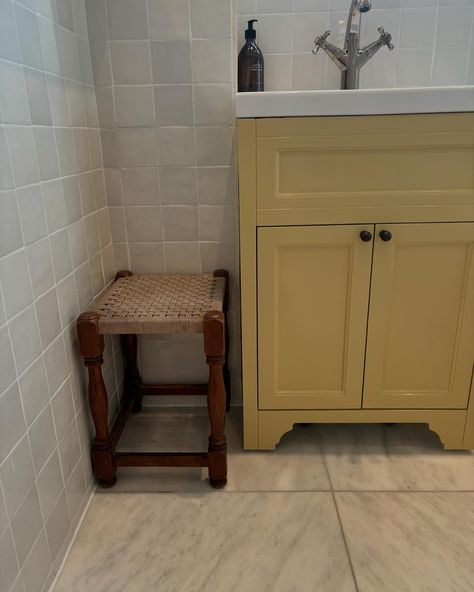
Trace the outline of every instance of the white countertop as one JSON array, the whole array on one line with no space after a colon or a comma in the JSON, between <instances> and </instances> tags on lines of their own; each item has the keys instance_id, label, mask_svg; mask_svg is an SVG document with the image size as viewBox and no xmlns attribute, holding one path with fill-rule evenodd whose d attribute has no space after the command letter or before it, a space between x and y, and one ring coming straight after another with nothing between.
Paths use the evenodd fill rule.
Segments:
<instances>
[{"instance_id":1,"label":"white countertop","mask_svg":"<svg viewBox=\"0 0 474 592\"><path fill-rule=\"evenodd\" d=\"M299 91L251 93L237 93L236 98L236 110L238 118L247 118L317 116L372 115L459 112L474 112L474 86L461 86L458 87L408 88L344 90Z\"/></svg>"}]
</instances>

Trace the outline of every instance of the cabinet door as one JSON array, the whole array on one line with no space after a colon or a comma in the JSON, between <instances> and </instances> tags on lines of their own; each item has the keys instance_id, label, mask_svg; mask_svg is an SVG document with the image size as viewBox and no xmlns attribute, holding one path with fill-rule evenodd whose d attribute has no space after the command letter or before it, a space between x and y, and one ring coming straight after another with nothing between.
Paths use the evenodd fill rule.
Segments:
<instances>
[{"instance_id":1,"label":"cabinet door","mask_svg":"<svg viewBox=\"0 0 474 592\"><path fill-rule=\"evenodd\" d=\"M377 225L375 241L363 406L371 408L463 408L467 406L474 359L474 224L469 223ZM385 243L379 236L382 230L388 230L393 237Z\"/></svg>"},{"instance_id":2,"label":"cabinet door","mask_svg":"<svg viewBox=\"0 0 474 592\"><path fill-rule=\"evenodd\" d=\"M259 408L264 409L317 409L360 408L361 402L369 290L373 242L363 242L359 235L364 229L374 233L374 226L340 226L318 227L265 227L258 230L258 312Z\"/></svg>"}]
</instances>

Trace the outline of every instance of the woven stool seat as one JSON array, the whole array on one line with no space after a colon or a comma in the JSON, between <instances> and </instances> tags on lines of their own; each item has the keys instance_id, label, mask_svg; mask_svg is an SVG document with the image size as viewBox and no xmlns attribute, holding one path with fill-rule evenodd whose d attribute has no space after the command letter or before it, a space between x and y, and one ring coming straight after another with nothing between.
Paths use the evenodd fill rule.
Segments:
<instances>
[{"instance_id":1,"label":"woven stool seat","mask_svg":"<svg viewBox=\"0 0 474 592\"><path fill-rule=\"evenodd\" d=\"M203 331L203 320L206 313L212 311L222 311L225 294L226 279L208 274L193 275L141 274L119 278L99 301L95 310L100 314L99 331L103 334L199 333Z\"/></svg>"}]
</instances>

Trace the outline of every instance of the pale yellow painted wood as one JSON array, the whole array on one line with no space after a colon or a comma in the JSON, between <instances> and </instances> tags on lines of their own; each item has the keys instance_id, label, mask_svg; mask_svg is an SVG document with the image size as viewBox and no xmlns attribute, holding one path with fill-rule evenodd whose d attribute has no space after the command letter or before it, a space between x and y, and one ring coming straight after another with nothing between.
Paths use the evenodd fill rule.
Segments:
<instances>
[{"instance_id":1,"label":"pale yellow painted wood","mask_svg":"<svg viewBox=\"0 0 474 592\"><path fill-rule=\"evenodd\" d=\"M266 411L259 411L259 450L273 450L284 434L292 430L293 426L298 423L348 423L405 423L428 424L431 431L437 433L445 449L472 449L463 442L463 431L466 418L466 411L454 410L362 410L294 410Z\"/></svg>"},{"instance_id":2,"label":"pale yellow painted wood","mask_svg":"<svg viewBox=\"0 0 474 592\"><path fill-rule=\"evenodd\" d=\"M361 402L370 276L373 243L361 241L360 234L363 230L375 231L373 226L347 226L280 228L260 228L258 232L258 307L259 409L313 409L360 408Z\"/></svg>"},{"instance_id":3,"label":"pale yellow painted wood","mask_svg":"<svg viewBox=\"0 0 474 592\"><path fill-rule=\"evenodd\" d=\"M238 128L239 142L239 153L240 237L241 291L242 339L242 377L243 399L244 429L244 446L251 449L258 448L257 371L257 314L256 225L256 125L254 120L240 120Z\"/></svg>"},{"instance_id":4,"label":"pale yellow painted wood","mask_svg":"<svg viewBox=\"0 0 474 592\"><path fill-rule=\"evenodd\" d=\"M288 226L334 224L359 224L425 222L469 222L474 220L474 202L470 205L457 205L454 199L446 205L398 206L387 202L382 205L367 207L340 207L308 208L257 210L257 226Z\"/></svg>"},{"instance_id":5,"label":"pale yellow painted wood","mask_svg":"<svg viewBox=\"0 0 474 592\"><path fill-rule=\"evenodd\" d=\"M466 224L438 224L377 225L372 279L363 403L364 408L460 408L466 408L468 403L474 356L474 223ZM392 241L384 242L378 237L380 230L389 230L393 236Z\"/></svg>"},{"instance_id":6,"label":"pale yellow painted wood","mask_svg":"<svg viewBox=\"0 0 474 592\"><path fill-rule=\"evenodd\" d=\"M474 108L472 113L417 114L409 115L348 116L260 118L256 120L257 132L258 137L281 137L325 135L337 134L358 136L367 133L368 125L376 134L382 126L386 133L391 134L416 132L422 134L435 132L439 134L458 132L473 131Z\"/></svg>"},{"instance_id":7,"label":"pale yellow painted wood","mask_svg":"<svg viewBox=\"0 0 474 592\"><path fill-rule=\"evenodd\" d=\"M471 388L469 404L468 410L466 416L465 430L464 433L463 448L470 450L474 449L474 366L473 369L473 375L471 383Z\"/></svg>"},{"instance_id":8,"label":"pale yellow painted wood","mask_svg":"<svg viewBox=\"0 0 474 592\"><path fill-rule=\"evenodd\" d=\"M293 216L310 215L319 209L340 215L345 208L355 210L362 209L361 216L376 207L382 214L387 207L401 209L406 213L413 209L415 217L422 208L462 208L468 213L474 213L474 114L461 114L453 119L443 115L420 116L336 117L332 118L274 119L257 122L257 206L261 223L261 215L268 217L280 210L294 210ZM315 221L313 217L310 221L297 223L336 223L336 219ZM396 215L390 219L395 222L399 219ZM364 223L372 220L359 218Z\"/></svg>"},{"instance_id":9,"label":"pale yellow painted wood","mask_svg":"<svg viewBox=\"0 0 474 592\"><path fill-rule=\"evenodd\" d=\"M324 206L319 202L310 207L294 207L292 202L285 209L279 201L277 209L257 209L256 200L257 175L256 164L256 139L304 136L351 136L366 135L372 121L375 135L393 136L399 134L413 137L414 146L419 145L421 133L425 137L439 136L430 145L443 149L443 138L452 141L458 138L466 151L472 142L474 114L457 114L373 117L369 123L365 117L331 118L286 118L244 121L239 122L239 159L240 165L241 211L242 331L243 335L244 445L245 449L271 449L287 429L298 422L404 422L429 423L440 435L447 448L474 449L474 386L473 384L468 410L392 409L313 410L259 410L257 406L257 391L256 236L257 226L287 226L327 224L367 224L405 222L474 222L474 198L470 188L469 174L474 170L474 156L466 160L461 177L453 181L461 183L461 188L445 189L439 192L436 188L425 194L419 191L385 191L385 199L381 199L373 192L367 195L356 195L353 201L337 207L332 199ZM448 161L456 168L457 164L447 159L441 164L446 171ZM341 167L335 167L334 175L345 174ZM370 161L365 172L371 174ZM258 177L260 182L263 173L259 168ZM315 171L309 171L312 183ZM368 205L361 205L360 201L365 199Z\"/></svg>"}]
</instances>

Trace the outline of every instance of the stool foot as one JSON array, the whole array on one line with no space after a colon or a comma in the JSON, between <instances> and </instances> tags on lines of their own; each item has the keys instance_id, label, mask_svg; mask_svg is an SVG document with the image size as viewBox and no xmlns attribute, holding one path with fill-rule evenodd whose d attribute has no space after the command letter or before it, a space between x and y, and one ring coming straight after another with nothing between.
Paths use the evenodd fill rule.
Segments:
<instances>
[{"instance_id":1,"label":"stool foot","mask_svg":"<svg viewBox=\"0 0 474 592\"><path fill-rule=\"evenodd\" d=\"M141 402L137 400L135 400L132 407L132 412L133 414L137 414L141 412L143 407Z\"/></svg>"},{"instance_id":2,"label":"stool foot","mask_svg":"<svg viewBox=\"0 0 474 592\"><path fill-rule=\"evenodd\" d=\"M224 479L210 479L210 484L212 488L217 489L221 489L225 487L227 483L227 479L226 478Z\"/></svg>"},{"instance_id":3,"label":"stool foot","mask_svg":"<svg viewBox=\"0 0 474 592\"><path fill-rule=\"evenodd\" d=\"M117 481L116 477L111 478L113 479L106 480L98 479L97 482L98 486L103 489L107 489L111 488L115 485Z\"/></svg>"}]
</instances>

